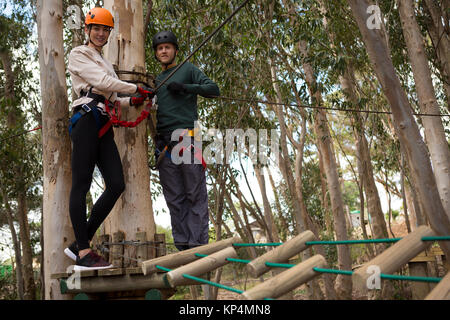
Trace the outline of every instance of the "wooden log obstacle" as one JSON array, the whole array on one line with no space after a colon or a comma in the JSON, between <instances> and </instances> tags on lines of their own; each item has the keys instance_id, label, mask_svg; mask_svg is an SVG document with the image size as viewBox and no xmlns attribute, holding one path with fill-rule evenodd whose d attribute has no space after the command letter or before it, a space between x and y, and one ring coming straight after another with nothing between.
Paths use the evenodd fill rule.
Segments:
<instances>
[{"instance_id":1,"label":"wooden log obstacle","mask_svg":"<svg viewBox=\"0 0 450 320\"><path fill-rule=\"evenodd\" d=\"M370 266L376 266L379 273L380 280L403 280L439 283L425 299L450 299L450 278L449 274L443 278L411 276L401 276L392 274L402 268L405 264L417 262L423 252L435 241L450 240L450 237L436 237L432 230L425 226L421 226L404 238L388 239L352 240L334 241L317 241L311 231L306 231L284 243L254 244L244 244L239 237L235 237L163 256L157 257L141 262L139 268L125 269L111 269L95 271L81 272L79 285L76 289L67 287L67 278L61 277L61 290L65 293L78 293L77 298L85 298L86 294L102 292L125 292L129 290L146 290L145 297L163 297L163 290L174 290L179 286L190 285L202 283L241 294L241 299L277 299L305 283L324 273L342 274L352 276L354 287L360 290L367 291L370 287L367 282L372 274ZM327 263L324 257L320 255L316 255L296 265L285 263L312 245L366 243L369 242L390 242L394 244L379 255L355 270L339 270L327 269ZM246 269L252 277L259 277L273 268L283 268L288 269L246 291L240 290L204 279L204 275L230 262L243 263L247 264ZM265 246L273 246L274 249L251 261L237 258L236 248L248 246ZM141 236L142 242L145 242L145 237ZM140 256L145 256L141 251Z\"/></svg>"},{"instance_id":2,"label":"wooden log obstacle","mask_svg":"<svg viewBox=\"0 0 450 320\"><path fill-rule=\"evenodd\" d=\"M102 235L94 239L93 244L93 248L101 252L105 259L114 265L112 269L80 271L76 272L70 267L64 272L52 274L50 278L59 280L61 293L74 295L74 299L123 299L127 298L138 299L154 299L158 298L163 299L167 298L174 294L175 290L171 288L164 281L164 277L161 273L146 277L143 275L141 267L143 261L154 258L166 253L165 234L155 234L154 241L148 241L147 236L145 232L138 232L135 236L135 240L129 241L125 241L125 235L121 232L117 232L112 235ZM133 246L136 250L130 250L134 255L124 256L124 246Z\"/></svg>"}]
</instances>

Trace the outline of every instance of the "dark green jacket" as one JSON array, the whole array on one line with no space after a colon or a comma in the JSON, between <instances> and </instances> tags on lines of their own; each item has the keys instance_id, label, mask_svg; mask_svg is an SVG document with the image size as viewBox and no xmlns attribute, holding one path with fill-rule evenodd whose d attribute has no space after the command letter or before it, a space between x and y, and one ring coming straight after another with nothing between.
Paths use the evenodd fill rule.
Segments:
<instances>
[{"instance_id":1,"label":"dark green jacket","mask_svg":"<svg viewBox=\"0 0 450 320\"><path fill-rule=\"evenodd\" d=\"M198 120L197 103L197 94L205 97L212 96L219 96L220 92L218 86L211 80L199 69L191 63L187 62L157 91L157 102L158 106L157 115L157 132L161 134L169 133L176 129L187 128L194 128L194 121ZM178 82L184 84L187 92L183 94L173 94L167 90L167 85L172 82ZM174 69L176 66L162 72L156 79L157 87Z\"/></svg>"}]
</instances>

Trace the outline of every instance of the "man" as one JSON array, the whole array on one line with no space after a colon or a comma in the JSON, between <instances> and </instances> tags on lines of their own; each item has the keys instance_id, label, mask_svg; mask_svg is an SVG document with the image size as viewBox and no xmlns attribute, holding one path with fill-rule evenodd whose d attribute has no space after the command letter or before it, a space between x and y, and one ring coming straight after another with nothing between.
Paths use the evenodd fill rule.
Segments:
<instances>
[{"instance_id":1,"label":"man","mask_svg":"<svg viewBox=\"0 0 450 320\"><path fill-rule=\"evenodd\" d=\"M173 238L176 246L180 251L208 243L208 228L209 218L205 171L201 161L191 161L180 163L173 158L181 153L178 145L172 154L173 146L178 143L179 139L188 139L193 145L194 141L194 122L198 120L197 103L197 94L205 97L221 95L218 86L193 64L186 62L157 92L157 102L158 106L157 117L156 158L163 151L164 155L158 165L159 175L165 199L170 212ZM163 72L156 77L156 85L164 81L177 65L176 58L179 49L176 36L170 31L162 31L153 36L153 48L155 52L155 58L160 62ZM187 152L193 155L197 151L197 157L200 152L191 145L181 150L185 157ZM181 137L177 132L183 132Z\"/></svg>"}]
</instances>

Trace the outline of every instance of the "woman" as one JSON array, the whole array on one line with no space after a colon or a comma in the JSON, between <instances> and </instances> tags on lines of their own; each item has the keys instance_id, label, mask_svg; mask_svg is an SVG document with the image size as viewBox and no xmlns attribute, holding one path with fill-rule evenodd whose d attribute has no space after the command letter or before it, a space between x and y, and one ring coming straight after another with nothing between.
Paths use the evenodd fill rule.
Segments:
<instances>
[{"instance_id":1,"label":"woman","mask_svg":"<svg viewBox=\"0 0 450 320\"><path fill-rule=\"evenodd\" d=\"M142 104L147 97L152 97L153 93L133 84L119 80L114 71L112 64L103 58L101 52L103 47L107 42L114 24L113 16L106 8L94 8L87 13L85 23L85 29L88 39L87 43L73 49L70 54L68 69L71 75L73 89L80 95L79 99L75 100L72 107L73 115L70 126L72 145L72 185L69 208L71 220L75 235L76 241L63 251L76 262L75 270L105 269L113 266L91 249L89 243L98 228L110 212L125 188L123 172L121 161L114 139L114 134L110 124L109 116L105 109L105 101L120 102L122 107L136 106ZM106 185L105 190L93 207L88 221L86 221L86 196L92 181L94 168L97 164ZM117 92L128 94L138 93L138 97L124 98L118 98Z\"/></svg>"}]
</instances>

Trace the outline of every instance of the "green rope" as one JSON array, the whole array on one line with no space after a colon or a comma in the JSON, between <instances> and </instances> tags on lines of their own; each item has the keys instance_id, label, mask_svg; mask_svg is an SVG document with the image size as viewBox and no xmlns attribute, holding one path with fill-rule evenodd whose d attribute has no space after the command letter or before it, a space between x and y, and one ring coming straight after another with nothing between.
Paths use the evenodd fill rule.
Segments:
<instances>
[{"instance_id":1,"label":"green rope","mask_svg":"<svg viewBox=\"0 0 450 320\"><path fill-rule=\"evenodd\" d=\"M243 263L247 264L251 262L251 260L238 259L232 258L226 258L227 261L234 262ZM209 256L205 254L195 253L195 256L200 257L206 257Z\"/></svg>"},{"instance_id":2,"label":"green rope","mask_svg":"<svg viewBox=\"0 0 450 320\"><path fill-rule=\"evenodd\" d=\"M220 288L237 293L242 294L244 291L230 287L217 283L213 282L200 278L185 274L182 274L183 277L189 279L203 283L214 286ZM158 269L168 272L172 270L158 265L154 266Z\"/></svg>"},{"instance_id":3,"label":"green rope","mask_svg":"<svg viewBox=\"0 0 450 320\"><path fill-rule=\"evenodd\" d=\"M390 280L414 281L421 282L431 282L435 283L439 282L443 278L431 277L407 276L395 275L393 275L380 273L380 278ZM330 269L326 269L314 267L313 270L317 272L326 273L340 274L347 275L351 275L355 272L351 271L340 270Z\"/></svg>"},{"instance_id":4,"label":"green rope","mask_svg":"<svg viewBox=\"0 0 450 320\"><path fill-rule=\"evenodd\" d=\"M284 244L282 243L233 243L233 246L238 247L249 247L266 246L278 246Z\"/></svg>"},{"instance_id":5,"label":"green rope","mask_svg":"<svg viewBox=\"0 0 450 320\"><path fill-rule=\"evenodd\" d=\"M440 282L442 278L434 277L430 277L410 276L402 276L385 274L381 273L380 276L381 278L393 280L403 280L408 281L427 282L431 282L436 283Z\"/></svg>"},{"instance_id":6,"label":"green rope","mask_svg":"<svg viewBox=\"0 0 450 320\"><path fill-rule=\"evenodd\" d=\"M371 239L351 240L329 241L308 241L304 243L307 245L329 245L352 244L375 243L388 243L397 242L403 238L382 238L380 239ZM284 243L234 243L233 246L238 247L243 247L272 246L279 246ZM422 237L421 240L424 241L445 241L450 240L450 236L433 236L431 237Z\"/></svg>"},{"instance_id":7,"label":"green rope","mask_svg":"<svg viewBox=\"0 0 450 320\"><path fill-rule=\"evenodd\" d=\"M212 282L201 278L199 278L185 274L183 274L183 277L210 285L220 288L237 293L242 294L244 291L230 287L223 285L219 283Z\"/></svg>"},{"instance_id":8,"label":"green rope","mask_svg":"<svg viewBox=\"0 0 450 320\"><path fill-rule=\"evenodd\" d=\"M340 270L330 269L326 269L314 267L313 270L317 272L326 273L339 274L348 275L352 275L353 273L353 271Z\"/></svg>"},{"instance_id":9,"label":"green rope","mask_svg":"<svg viewBox=\"0 0 450 320\"><path fill-rule=\"evenodd\" d=\"M296 265L292 264L276 263L266 262L265 265L269 267L273 267L288 268L294 267Z\"/></svg>"},{"instance_id":10,"label":"green rope","mask_svg":"<svg viewBox=\"0 0 450 320\"><path fill-rule=\"evenodd\" d=\"M171 271L172 270L158 265L155 265L156 268L167 272Z\"/></svg>"},{"instance_id":11,"label":"green rope","mask_svg":"<svg viewBox=\"0 0 450 320\"><path fill-rule=\"evenodd\" d=\"M387 239L377 239L357 240L350 240L330 241L308 241L304 243L307 245L322 245L327 244L332 245L347 244L351 244L372 243L385 243L396 242L400 240L402 238L391 238Z\"/></svg>"},{"instance_id":12,"label":"green rope","mask_svg":"<svg viewBox=\"0 0 450 320\"><path fill-rule=\"evenodd\" d=\"M441 241L450 240L450 236L431 236L429 237L422 237L421 240L424 241Z\"/></svg>"}]
</instances>

